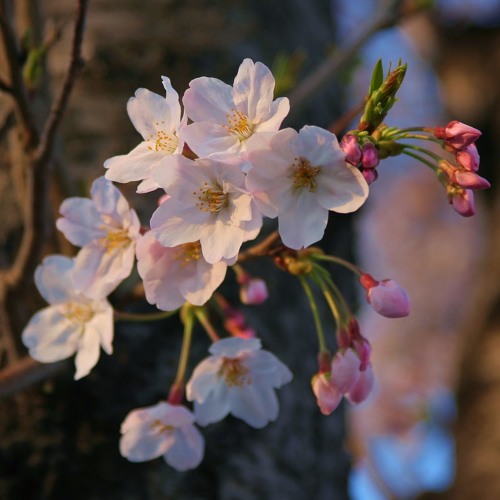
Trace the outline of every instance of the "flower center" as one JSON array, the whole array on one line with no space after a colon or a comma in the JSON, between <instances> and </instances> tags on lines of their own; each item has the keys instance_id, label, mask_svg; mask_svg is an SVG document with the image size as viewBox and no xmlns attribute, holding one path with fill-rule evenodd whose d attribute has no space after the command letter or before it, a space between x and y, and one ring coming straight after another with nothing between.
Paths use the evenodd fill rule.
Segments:
<instances>
[{"instance_id":1,"label":"flower center","mask_svg":"<svg viewBox=\"0 0 500 500\"><path fill-rule=\"evenodd\" d=\"M81 324L89 322L94 316L94 312L88 304L82 303L78 303L70 302L66 304L64 316L70 321L77 324Z\"/></svg>"},{"instance_id":2,"label":"flower center","mask_svg":"<svg viewBox=\"0 0 500 500\"><path fill-rule=\"evenodd\" d=\"M201 246L199 241L187 243L180 245L174 249L174 259L180 262L181 267L182 267L193 261L199 260L201 256Z\"/></svg>"},{"instance_id":3,"label":"flower center","mask_svg":"<svg viewBox=\"0 0 500 500\"><path fill-rule=\"evenodd\" d=\"M293 188L295 192L306 187L310 193L316 191L317 183L316 178L322 167L313 167L307 158L295 158L293 165L292 163L293 172L290 177L293 179Z\"/></svg>"},{"instance_id":4,"label":"flower center","mask_svg":"<svg viewBox=\"0 0 500 500\"><path fill-rule=\"evenodd\" d=\"M249 374L249 369L241 363L241 360L237 358L226 358L224 357L222 361L222 365L219 371L219 375L223 376L225 380L226 385L230 387L243 387L245 384L249 386L252 382L252 378Z\"/></svg>"},{"instance_id":5,"label":"flower center","mask_svg":"<svg viewBox=\"0 0 500 500\"><path fill-rule=\"evenodd\" d=\"M160 434L163 433L170 433L174 431L175 431L175 427L165 424L160 420L156 419L151 422L150 427L153 431L155 431Z\"/></svg>"},{"instance_id":6,"label":"flower center","mask_svg":"<svg viewBox=\"0 0 500 500\"><path fill-rule=\"evenodd\" d=\"M106 250L108 252L110 252L117 248L128 245L131 241L128 235L128 229L110 229L102 225L101 229L107 230L106 237L100 238L100 242Z\"/></svg>"},{"instance_id":7,"label":"flower center","mask_svg":"<svg viewBox=\"0 0 500 500\"><path fill-rule=\"evenodd\" d=\"M228 194L224 192L220 186L210 186L206 181L203 186L197 192L193 192L193 195L197 196L198 201L195 206L200 210L206 212L217 212L228 205Z\"/></svg>"},{"instance_id":8,"label":"flower center","mask_svg":"<svg viewBox=\"0 0 500 500\"><path fill-rule=\"evenodd\" d=\"M175 132L170 134L159 128L156 133L149 136L148 140L148 149L152 151L160 152L164 152L168 154L173 154L176 150L178 146L178 138ZM155 126L159 127L165 122L155 122Z\"/></svg>"},{"instance_id":9,"label":"flower center","mask_svg":"<svg viewBox=\"0 0 500 500\"><path fill-rule=\"evenodd\" d=\"M254 133L255 125L250 122L247 116L243 113L232 108L230 113L226 114L228 125L223 126L228 130L229 134L237 136L240 141L243 141L247 139Z\"/></svg>"}]
</instances>

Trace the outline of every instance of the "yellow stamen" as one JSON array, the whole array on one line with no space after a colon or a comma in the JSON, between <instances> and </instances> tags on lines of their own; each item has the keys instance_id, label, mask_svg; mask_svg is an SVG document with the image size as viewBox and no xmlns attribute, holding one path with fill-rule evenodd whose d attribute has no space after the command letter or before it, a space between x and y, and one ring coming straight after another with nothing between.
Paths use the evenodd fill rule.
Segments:
<instances>
[{"instance_id":1,"label":"yellow stamen","mask_svg":"<svg viewBox=\"0 0 500 500\"><path fill-rule=\"evenodd\" d=\"M149 144L148 149L156 152L160 151L164 152L168 154L173 154L176 150L178 146L178 138L175 132L171 133L168 133L163 130L159 129L156 133L151 135L147 140ZM156 126L160 127L160 122L156 122ZM162 124L165 122L161 122Z\"/></svg>"},{"instance_id":2,"label":"yellow stamen","mask_svg":"<svg viewBox=\"0 0 500 500\"><path fill-rule=\"evenodd\" d=\"M220 186L210 186L206 181L203 186L197 192L193 192L193 195L197 196L198 202L196 203L196 207L205 212L217 212L228 205L228 194L224 192Z\"/></svg>"},{"instance_id":3,"label":"yellow stamen","mask_svg":"<svg viewBox=\"0 0 500 500\"><path fill-rule=\"evenodd\" d=\"M131 240L128 235L128 229L110 229L106 226L102 226L101 229L107 230L106 236L100 239L100 243L105 247L107 252L110 252L115 249L123 246L127 246L130 244Z\"/></svg>"},{"instance_id":4,"label":"yellow stamen","mask_svg":"<svg viewBox=\"0 0 500 500\"><path fill-rule=\"evenodd\" d=\"M240 141L243 141L247 139L254 133L255 125L249 121L249 118L243 113L234 109L231 109L231 113L226 114L226 118L229 124L224 126L230 134L237 136Z\"/></svg>"},{"instance_id":5,"label":"yellow stamen","mask_svg":"<svg viewBox=\"0 0 500 500\"><path fill-rule=\"evenodd\" d=\"M150 427L152 430L157 432L161 434L162 433L170 433L174 431L175 431L175 427L171 426L172 425L164 424L161 420L157 419L154 419L150 425Z\"/></svg>"},{"instance_id":6,"label":"yellow stamen","mask_svg":"<svg viewBox=\"0 0 500 500\"><path fill-rule=\"evenodd\" d=\"M74 323L80 324L89 322L93 317L95 313L88 304L70 302L66 304L64 316L69 320Z\"/></svg>"},{"instance_id":7,"label":"yellow stamen","mask_svg":"<svg viewBox=\"0 0 500 500\"><path fill-rule=\"evenodd\" d=\"M313 167L309 160L300 157L294 159L294 163L292 164L293 172L290 177L293 177L293 189L297 191L304 188L307 188L309 192L315 192L317 185L316 177L320 171L322 167Z\"/></svg>"},{"instance_id":8,"label":"yellow stamen","mask_svg":"<svg viewBox=\"0 0 500 500\"><path fill-rule=\"evenodd\" d=\"M241 388L245 385L249 385L252 383L252 379L249 374L249 368L243 365L240 359L236 358L227 358L223 357L222 365L219 371L219 375L224 377L226 385L230 387L236 386Z\"/></svg>"},{"instance_id":9,"label":"yellow stamen","mask_svg":"<svg viewBox=\"0 0 500 500\"><path fill-rule=\"evenodd\" d=\"M180 246L176 247L175 246L174 255L175 260L179 261L182 267L193 261L199 260L201 256L201 246L199 241L178 245Z\"/></svg>"}]
</instances>

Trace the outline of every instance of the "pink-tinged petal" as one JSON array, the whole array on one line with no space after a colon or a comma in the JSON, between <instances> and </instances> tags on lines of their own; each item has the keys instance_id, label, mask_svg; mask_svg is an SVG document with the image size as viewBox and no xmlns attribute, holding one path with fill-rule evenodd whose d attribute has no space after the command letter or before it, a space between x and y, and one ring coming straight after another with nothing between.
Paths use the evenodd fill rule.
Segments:
<instances>
[{"instance_id":1,"label":"pink-tinged petal","mask_svg":"<svg viewBox=\"0 0 500 500\"><path fill-rule=\"evenodd\" d=\"M331 375L331 383L336 386L341 393L344 394L350 391L353 387L359 375L360 365L360 359L352 349L347 349L342 355L339 351L332 360Z\"/></svg>"},{"instance_id":2,"label":"pink-tinged petal","mask_svg":"<svg viewBox=\"0 0 500 500\"><path fill-rule=\"evenodd\" d=\"M244 359L244 363L250 370L252 374L252 380L257 384L265 384L274 388L278 388L288 383L292 380L293 376L290 370L273 354L267 351L257 350Z\"/></svg>"},{"instance_id":3,"label":"pink-tinged petal","mask_svg":"<svg viewBox=\"0 0 500 500\"><path fill-rule=\"evenodd\" d=\"M141 462L151 460L159 457L165 454L173 445L175 440L175 436L174 432L168 432L160 433L154 426L152 421L148 426L143 429L133 429L122 435L119 446L121 455L133 462Z\"/></svg>"},{"instance_id":4,"label":"pink-tinged petal","mask_svg":"<svg viewBox=\"0 0 500 500\"><path fill-rule=\"evenodd\" d=\"M318 406L323 415L330 415L338 406L342 398L342 394L336 386L332 384L330 374L326 373L321 373L314 376L311 382L313 392L316 397Z\"/></svg>"},{"instance_id":5,"label":"pink-tinged petal","mask_svg":"<svg viewBox=\"0 0 500 500\"><path fill-rule=\"evenodd\" d=\"M340 213L349 213L355 211L363 205L368 196L369 188L367 183L360 171L342 161L323 167L317 177L317 189L316 193L318 202L325 208Z\"/></svg>"},{"instance_id":6,"label":"pink-tinged petal","mask_svg":"<svg viewBox=\"0 0 500 500\"><path fill-rule=\"evenodd\" d=\"M480 157L477 148L475 144L471 144L463 150L456 152L456 156L457 162L470 172L476 172L479 168L480 161Z\"/></svg>"},{"instance_id":7,"label":"pink-tinged petal","mask_svg":"<svg viewBox=\"0 0 500 500\"><path fill-rule=\"evenodd\" d=\"M288 206L281 208L281 212L278 217L279 225L279 231L282 241L287 247L298 250L306 247L320 240L324 234L328 219L328 210L319 205L313 193L305 192L296 195L296 198L291 198Z\"/></svg>"},{"instance_id":8,"label":"pink-tinged petal","mask_svg":"<svg viewBox=\"0 0 500 500\"><path fill-rule=\"evenodd\" d=\"M256 238L259 234L263 224L263 219L262 215L257 208L255 202L252 205L252 216L251 220L242 222L241 226L244 232L243 242L250 241ZM231 262L232 259L228 259L226 264L231 265L237 261L235 260ZM237 259L237 256L234 258Z\"/></svg>"},{"instance_id":9,"label":"pink-tinged petal","mask_svg":"<svg viewBox=\"0 0 500 500\"><path fill-rule=\"evenodd\" d=\"M160 188L161 187L154 179L150 178L143 180L137 187L137 193L141 194L148 193Z\"/></svg>"},{"instance_id":10,"label":"pink-tinged petal","mask_svg":"<svg viewBox=\"0 0 500 500\"><path fill-rule=\"evenodd\" d=\"M227 270L227 264L224 262L219 262L212 265L207 263L201 258L195 265L193 276L180 282L179 286L179 290L182 296L191 304L199 306L203 305L209 300L213 293L220 285L223 281Z\"/></svg>"},{"instance_id":11,"label":"pink-tinged petal","mask_svg":"<svg viewBox=\"0 0 500 500\"><path fill-rule=\"evenodd\" d=\"M475 215L475 207L474 194L472 190L468 189L463 189L457 193L452 196L450 201L454 210L459 214L464 217L469 217Z\"/></svg>"},{"instance_id":12,"label":"pink-tinged petal","mask_svg":"<svg viewBox=\"0 0 500 500\"><path fill-rule=\"evenodd\" d=\"M72 285L71 274L73 269L74 263L73 259L60 255L53 255L45 258L42 263L36 268L34 277L35 283L42 297L50 304L59 304L68 301L74 294L74 290Z\"/></svg>"},{"instance_id":13,"label":"pink-tinged petal","mask_svg":"<svg viewBox=\"0 0 500 500\"><path fill-rule=\"evenodd\" d=\"M257 125L256 129L257 135L259 135L264 132L273 132L278 130L285 117L288 115L290 108L290 104L288 98L284 97L280 97L274 101L271 105L268 117L264 118L261 118L261 122ZM247 142L247 148L248 146L248 140Z\"/></svg>"},{"instance_id":14,"label":"pink-tinged petal","mask_svg":"<svg viewBox=\"0 0 500 500\"><path fill-rule=\"evenodd\" d=\"M347 134L343 136L341 141L339 145L345 154L345 161L353 166L357 166L361 160L362 153L357 136L351 134Z\"/></svg>"},{"instance_id":15,"label":"pink-tinged petal","mask_svg":"<svg viewBox=\"0 0 500 500\"><path fill-rule=\"evenodd\" d=\"M310 161L312 166L319 166L336 164L340 165L344 163L345 159L345 155L338 143L336 136L327 130L316 126L304 126L299 132L298 138L299 140L299 154Z\"/></svg>"},{"instance_id":16,"label":"pink-tinged petal","mask_svg":"<svg viewBox=\"0 0 500 500\"><path fill-rule=\"evenodd\" d=\"M374 385L374 376L372 367L369 364L366 370L359 372L358 378L351 389L346 395L346 397L350 403L354 404L358 404L366 400L371 393L373 389Z\"/></svg>"},{"instance_id":17,"label":"pink-tinged petal","mask_svg":"<svg viewBox=\"0 0 500 500\"><path fill-rule=\"evenodd\" d=\"M114 335L114 323L113 310L110 304L107 301L103 300L97 304L93 304L96 310L91 320L86 323L85 328L86 332L93 333L99 338L101 347L109 355L113 353L113 348L112 344Z\"/></svg>"},{"instance_id":18,"label":"pink-tinged petal","mask_svg":"<svg viewBox=\"0 0 500 500\"><path fill-rule=\"evenodd\" d=\"M255 428L264 428L268 423L277 419L279 411L279 404L275 392L271 387L252 383L241 387L234 387L230 392L231 413L236 417L241 419L249 425Z\"/></svg>"},{"instance_id":19,"label":"pink-tinged petal","mask_svg":"<svg viewBox=\"0 0 500 500\"><path fill-rule=\"evenodd\" d=\"M80 341L75 359L76 372L74 378L77 380L89 374L92 368L97 364L100 353L100 339L98 334L93 330L88 330L86 329L81 338Z\"/></svg>"},{"instance_id":20,"label":"pink-tinged petal","mask_svg":"<svg viewBox=\"0 0 500 500\"><path fill-rule=\"evenodd\" d=\"M222 124L227 122L226 116L234 105L232 94L232 87L215 78L203 77L190 81L190 88L184 93L183 102L186 114L193 122L210 121L216 122Z\"/></svg>"},{"instance_id":21,"label":"pink-tinged petal","mask_svg":"<svg viewBox=\"0 0 500 500\"><path fill-rule=\"evenodd\" d=\"M255 278L249 280L249 282L241 286L239 296L242 303L248 305L257 305L261 304L267 300L269 296L269 293L266 282L261 279Z\"/></svg>"},{"instance_id":22,"label":"pink-tinged petal","mask_svg":"<svg viewBox=\"0 0 500 500\"><path fill-rule=\"evenodd\" d=\"M466 170L462 171L456 171L454 174L454 182L459 186L466 189L479 190L491 188L491 184L484 178L471 171Z\"/></svg>"},{"instance_id":23,"label":"pink-tinged petal","mask_svg":"<svg viewBox=\"0 0 500 500\"><path fill-rule=\"evenodd\" d=\"M231 154L235 153L241 148L241 144L237 136L229 134L227 129L222 124L207 121L205 122L194 122L185 127L182 132L182 138L199 157L203 157L212 155L221 152L225 154Z\"/></svg>"},{"instance_id":24,"label":"pink-tinged petal","mask_svg":"<svg viewBox=\"0 0 500 500\"><path fill-rule=\"evenodd\" d=\"M59 210L63 218L57 219L56 224L57 229L62 232L71 243L77 246L83 246L95 239L104 235L103 230L98 227L102 222L101 217L94 204L91 199L86 198L74 197L64 200Z\"/></svg>"},{"instance_id":25,"label":"pink-tinged petal","mask_svg":"<svg viewBox=\"0 0 500 500\"><path fill-rule=\"evenodd\" d=\"M45 363L53 362L68 358L77 351L82 330L81 326L69 322L57 306L51 306L38 311L30 320L24 330L22 336L22 340L24 344L29 350L29 355L38 361Z\"/></svg>"},{"instance_id":26,"label":"pink-tinged petal","mask_svg":"<svg viewBox=\"0 0 500 500\"><path fill-rule=\"evenodd\" d=\"M244 230L239 227L226 224L217 219L214 224L204 227L201 232L199 240L202 248L203 256L208 263L214 264L224 259L230 259L237 255L243 242L244 234Z\"/></svg>"},{"instance_id":27,"label":"pink-tinged petal","mask_svg":"<svg viewBox=\"0 0 500 500\"><path fill-rule=\"evenodd\" d=\"M146 89L140 88L135 93L135 97L130 98L127 104L127 111L132 122L137 131L141 134L144 140L148 140L151 136L155 136L158 130L163 130L170 131L177 128L179 124L178 120L180 115L177 109L171 110L169 103L165 98Z\"/></svg>"},{"instance_id":28,"label":"pink-tinged petal","mask_svg":"<svg viewBox=\"0 0 500 500\"><path fill-rule=\"evenodd\" d=\"M165 100L167 105L170 111L171 121L172 124L179 124L181 121L181 108L178 94L172 87L170 79L166 76L162 76L161 78L163 86L166 92Z\"/></svg>"},{"instance_id":29,"label":"pink-tinged petal","mask_svg":"<svg viewBox=\"0 0 500 500\"><path fill-rule=\"evenodd\" d=\"M191 377L186 386L186 398L190 401L198 401L198 403L204 403L211 393L219 384L219 377L218 373L221 365L221 361L214 357L207 357L196 366Z\"/></svg>"},{"instance_id":30,"label":"pink-tinged petal","mask_svg":"<svg viewBox=\"0 0 500 500\"><path fill-rule=\"evenodd\" d=\"M159 402L156 405L133 410L127 415L121 426L121 433L124 433L135 428L149 428L151 421L160 420L173 425L178 426L186 424L194 423L194 417L191 412L182 406L177 406L164 402Z\"/></svg>"},{"instance_id":31,"label":"pink-tinged petal","mask_svg":"<svg viewBox=\"0 0 500 500\"><path fill-rule=\"evenodd\" d=\"M200 432L192 425L188 425L177 429L174 443L164 456L165 461L174 468L179 471L183 471L195 468L201 463L204 453L204 440Z\"/></svg>"},{"instance_id":32,"label":"pink-tinged petal","mask_svg":"<svg viewBox=\"0 0 500 500\"><path fill-rule=\"evenodd\" d=\"M115 156L106 160L104 166L107 170L105 174L106 179L117 182L124 183L146 179L150 177L153 167L166 156L164 153L150 149L150 147L147 142L142 142L127 154Z\"/></svg>"},{"instance_id":33,"label":"pink-tinged petal","mask_svg":"<svg viewBox=\"0 0 500 500\"><path fill-rule=\"evenodd\" d=\"M410 312L410 300L405 290L392 280L385 280L370 288L367 292L367 300L375 311L381 315L390 318L399 318L408 316Z\"/></svg>"},{"instance_id":34,"label":"pink-tinged petal","mask_svg":"<svg viewBox=\"0 0 500 500\"><path fill-rule=\"evenodd\" d=\"M221 356L229 358L236 358L245 353L257 351L261 348L261 343L260 339L225 338L217 342L213 343L209 349L209 352L215 356Z\"/></svg>"},{"instance_id":35,"label":"pink-tinged petal","mask_svg":"<svg viewBox=\"0 0 500 500\"><path fill-rule=\"evenodd\" d=\"M257 123L269 116L270 108L274 95L275 80L269 68L260 62L255 63L250 59L245 59L240 66L234 81L233 90L233 99L237 109L245 114L253 123Z\"/></svg>"},{"instance_id":36,"label":"pink-tinged petal","mask_svg":"<svg viewBox=\"0 0 500 500\"><path fill-rule=\"evenodd\" d=\"M113 183L104 177L99 177L93 182L90 193L97 210L100 214L108 214L112 216L123 216L125 212L129 212L129 207L127 202L121 193L113 184ZM123 208L119 206L123 204Z\"/></svg>"}]
</instances>

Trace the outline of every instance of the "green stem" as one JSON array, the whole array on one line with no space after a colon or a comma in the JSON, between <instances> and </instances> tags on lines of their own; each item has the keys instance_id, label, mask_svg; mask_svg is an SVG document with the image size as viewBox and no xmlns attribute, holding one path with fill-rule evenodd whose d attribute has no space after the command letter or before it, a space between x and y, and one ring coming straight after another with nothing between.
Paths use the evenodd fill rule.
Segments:
<instances>
[{"instance_id":1,"label":"green stem","mask_svg":"<svg viewBox=\"0 0 500 500\"><path fill-rule=\"evenodd\" d=\"M209 320L204 309L202 308L195 308L194 311L198 320L205 330L212 341L212 342L216 342L220 340L219 336L216 332Z\"/></svg>"},{"instance_id":2,"label":"green stem","mask_svg":"<svg viewBox=\"0 0 500 500\"><path fill-rule=\"evenodd\" d=\"M404 153L402 154L406 154L406 155L416 159L421 162L428 166L434 171L438 170L437 169L435 165L427 160L426 158L421 157L421 156L406 150L402 152Z\"/></svg>"},{"instance_id":3,"label":"green stem","mask_svg":"<svg viewBox=\"0 0 500 500\"><path fill-rule=\"evenodd\" d=\"M122 311L114 310L114 317L115 321L124 321L145 322L149 322L161 320L172 316L180 310L178 309L171 311L165 311L150 313L133 313Z\"/></svg>"},{"instance_id":4,"label":"green stem","mask_svg":"<svg viewBox=\"0 0 500 500\"><path fill-rule=\"evenodd\" d=\"M324 334L317 305L314 299L311 288L304 277L300 276L299 278L302 286L303 287L309 302L313 316L314 322L315 324L320 351L324 352L328 352L328 348L326 343Z\"/></svg>"},{"instance_id":5,"label":"green stem","mask_svg":"<svg viewBox=\"0 0 500 500\"><path fill-rule=\"evenodd\" d=\"M185 377L189 356L191 344L193 328L194 324L194 318L191 310L187 310L184 319L184 326L183 339L181 348L181 352L176 375L173 386L183 384Z\"/></svg>"},{"instance_id":6,"label":"green stem","mask_svg":"<svg viewBox=\"0 0 500 500\"><path fill-rule=\"evenodd\" d=\"M358 276L361 276L363 273L359 267L346 260L342 258L331 255L316 254L312 257L316 260L322 260L338 264L350 270Z\"/></svg>"},{"instance_id":7,"label":"green stem","mask_svg":"<svg viewBox=\"0 0 500 500\"><path fill-rule=\"evenodd\" d=\"M400 145L405 147L405 148L414 150L422 153L427 155L432 158L438 162L442 159L440 156L424 148L414 145L409 144L399 143Z\"/></svg>"}]
</instances>

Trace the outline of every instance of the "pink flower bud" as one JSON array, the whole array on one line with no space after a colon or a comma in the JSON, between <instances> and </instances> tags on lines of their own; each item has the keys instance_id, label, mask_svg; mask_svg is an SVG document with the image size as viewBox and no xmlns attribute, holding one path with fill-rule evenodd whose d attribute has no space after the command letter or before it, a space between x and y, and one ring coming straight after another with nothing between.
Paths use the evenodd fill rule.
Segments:
<instances>
[{"instance_id":1,"label":"pink flower bud","mask_svg":"<svg viewBox=\"0 0 500 500\"><path fill-rule=\"evenodd\" d=\"M361 160L362 166L366 169L371 169L376 167L379 163L379 153L376 147L370 142L366 142L362 148L362 156Z\"/></svg>"},{"instance_id":2,"label":"pink flower bud","mask_svg":"<svg viewBox=\"0 0 500 500\"><path fill-rule=\"evenodd\" d=\"M343 353L337 352L332 361L331 368L331 382L341 393L345 394L352 388L358 377L361 363L359 356L350 348Z\"/></svg>"},{"instance_id":3,"label":"pink flower bud","mask_svg":"<svg viewBox=\"0 0 500 500\"><path fill-rule=\"evenodd\" d=\"M471 144L464 149L456 152L456 158L457 162L467 170L475 172L479 169L480 157L477 148L475 144Z\"/></svg>"},{"instance_id":4,"label":"pink flower bud","mask_svg":"<svg viewBox=\"0 0 500 500\"><path fill-rule=\"evenodd\" d=\"M450 197L450 202L454 210L458 213L464 217L469 217L475 215L475 208L474 195L472 190L468 189L464 189L460 190L454 190L453 194Z\"/></svg>"},{"instance_id":5,"label":"pink flower bud","mask_svg":"<svg viewBox=\"0 0 500 500\"><path fill-rule=\"evenodd\" d=\"M337 408L342 398L342 394L338 389L338 388L331 383L331 375L327 372L323 372L315 375L312 379L311 384L313 392L316 397L318 405L322 414L329 415Z\"/></svg>"},{"instance_id":6,"label":"pink flower bud","mask_svg":"<svg viewBox=\"0 0 500 500\"><path fill-rule=\"evenodd\" d=\"M455 184L461 187L466 189L477 190L486 189L491 187L490 183L482 177L471 171L465 170L457 170L454 174L453 179Z\"/></svg>"},{"instance_id":7,"label":"pink flower bud","mask_svg":"<svg viewBox=\"0 0 500 500\"><path fill-rule=\"evenodd\" d=\"M256 278L252 278L240 288L240 299L243 304L252 305L256 305L261 304L267 299L269 295L266 283L264 280Z\"/></svg>"},{"instance_id":8,"label":"pink flower bud","mask_svg":"<svg viewBox=\"0 0 500 500\"><path fill-rule=\"evenodd\" d=\"M359 144L357 136L350 134L345 134L339 144L346 155L345 160L348 164L349 163L354 166L357 166L361 160L362 154Z\"/></svg>"},{"instance_id":9,"label":"pink flower bud","mask_svg":"<svg viewBox=\"0 0 500 500\"><path fill-rule=\"evenodd\" d=\"M355 383L351 389L346 395L346 399L353 404L358 404L366 400L372 391L374 386L374 376L372 367L369 364L366 369L366 370L359 372L359 375Z\"/></svg>"},{"instance_id":10,"label":"pink flower bud","mask_svg":"<svg viewBox=\"0 0 500 500\"><path fill-rule=\"evenodd\" d=\"M367 183L370 184L377 180L378 176L378 171L372 168L368 168L370 169L362 169L361 172Z\"/></svg>"},{"instance_id":11,"label":"pink flower bud","mask_svg":"<svg viewBox=\"0 0 500 500\"><path fill-rule=\"evenodd\" d=\"M367 339L366 339L359 334L359 338L353 341L353 348L359 357L360 361L360 369L361 371L365 370L370 363L371 352L372 350L371 346Z\"/></svg>"},{"instance_id":12,"label":"pink flower bud","mask_svg":"<svg viewBox=\"0 0 500 500\"><path fill-rule=\"evenodd\" d=\"M443 139L450 145L457 150L463 150L468 146L475 142L482 134L479 130L455 120L448 123L447 127L436 127L434 130L435 137L439 139Z\"/></svg>"},{"instance_id":13,"label":"pink flower bud","mask_svg":"<svg viewBox=\"0 0 500 500\"><path fill-rule=\"evenodd\" d=\"M374 285L367 288L367 300L375 311L381 315L390 318L401 318L409 315L410 309L410 303L409 298L405 290L401 287L393 280L384 280Z\"/></svg>"}]
</instances>

